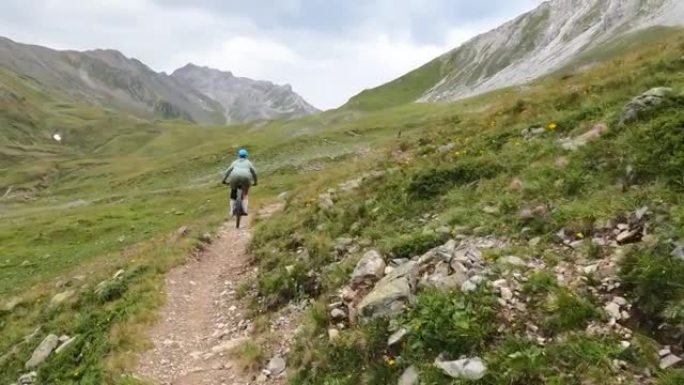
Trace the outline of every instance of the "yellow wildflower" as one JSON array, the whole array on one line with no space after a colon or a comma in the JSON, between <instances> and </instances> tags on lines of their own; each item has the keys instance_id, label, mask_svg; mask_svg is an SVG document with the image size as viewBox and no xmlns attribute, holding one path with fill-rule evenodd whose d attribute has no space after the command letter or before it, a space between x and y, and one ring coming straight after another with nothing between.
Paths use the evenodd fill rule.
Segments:
<instances>
[{"instance_id":1,"label":"yellow wildflower","mask_svg":"<svg viewBox=\"0 0 684 385\"><path fill-rule=\"evenodd\" d=\"M549 123L547 127L550 130L555 130L557 128L557 124L552 122L553 123Z\"/></svg>"}]
</instances>

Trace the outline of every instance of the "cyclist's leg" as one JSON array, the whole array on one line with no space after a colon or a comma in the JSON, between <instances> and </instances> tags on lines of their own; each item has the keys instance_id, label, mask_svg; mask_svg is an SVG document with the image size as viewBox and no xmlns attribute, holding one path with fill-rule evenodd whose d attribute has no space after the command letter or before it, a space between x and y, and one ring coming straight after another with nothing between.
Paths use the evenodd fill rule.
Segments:
<instances>
[{"instance_id":1,"label":"cyclist's leg","mask_svg":"<svg viewBox=\"0 0 684 385\"><path fill-rule=\"evenodd\" d=\"M249 189L251 185L251 180L247 177L241 180L241 182L242 194L243 192L242 198L242 202L243 212L246 216L248 213L248 197Z\"/></svg>"},{"instance_id":2,"label":"cyclist's leg","mask_svg":"<svg viewBox=\"0 0 684 385\"><path fill-rule=\"evenodd\" d=\"M234 180L235 179L231 179L230 184L230 216L233 216L234 214L235 203L237 198L237 190L239 186L238 185Z\"/></svg>"}]
</instances>

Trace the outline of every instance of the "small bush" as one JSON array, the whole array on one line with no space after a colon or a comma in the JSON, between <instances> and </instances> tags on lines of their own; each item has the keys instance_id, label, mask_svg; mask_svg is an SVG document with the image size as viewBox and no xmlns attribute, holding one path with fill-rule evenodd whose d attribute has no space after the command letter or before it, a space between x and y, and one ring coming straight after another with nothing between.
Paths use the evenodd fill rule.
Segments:
<instances>
[{"instance_id":1,"label":"small bush","mask_svg":"<svg viewBox=\"0 0 684 385\"><path fill-rule=\"evenodd\" d=\"M402 323L407 326L410 331L410 336L407 342L407 356L419 361L429 361L441 353L445 353L450 357L458 358L461 354L469 354L485 346L493 336L496 331L496 301L490 293L479 293L465 296L455 293L431 291L421 294L418 298L416 303L404 317Z\"/></svg>"},{"instance_id":2,"label":"small bush","mask_svg":"<svg viewBox=\"0 0 684 385\"><path fill-rule=\"evenodd\" d=\"M546 327L555 332L562 332L584 328L590 321L601 317L601 312L589 301L566 290L559 290L556 296L552 299L548 305L548 310L550 315L546 322Z\"/></svg>"},{"instance_id":3,"label":"small bush","mask_svg":"<svg viewBox=\"0 0 684 385\"><path fill-rule=\"evenodd\" d=\"M679 311L680 305L684 298L684 262L677 260L670 256L670 249L665 245L659 245L652 248L643 248L632 251L623 262L621 273L626 289L635 302L635 308L642 312L645 319L654 327L662 320L668 316L675 317L669 321L675 321L679 327L684 326L684 322Z\"/></svg>"},{"instance_id":4,"label":"small bush","mask_svg":"<svg viewBox=\"0 0 684 385\"><path fill-rule=\"evenodd\" d=\"M503 169L499 165L490 160L474 159L463 159L454 165L422 170L412 177L407 189L410 195L415 198L424 199L432 199L438 196L454 186L461 186L476 182L482 179L487 179L495 177Z\"/></svg>"},{"instance_id":5,"label":"small bush","mask_svg":"<svg viewBox=\"0 0 684 385\"><path fill-rule=\"evenodd\" d=\"M447 239L448 235L433 232L421 233L423 232L407 235L403 235L397 238L393 238L386 241L384 246L382 247L383 251L395 258L412 258L444 243Z\"/></svg>"}]
</instances>

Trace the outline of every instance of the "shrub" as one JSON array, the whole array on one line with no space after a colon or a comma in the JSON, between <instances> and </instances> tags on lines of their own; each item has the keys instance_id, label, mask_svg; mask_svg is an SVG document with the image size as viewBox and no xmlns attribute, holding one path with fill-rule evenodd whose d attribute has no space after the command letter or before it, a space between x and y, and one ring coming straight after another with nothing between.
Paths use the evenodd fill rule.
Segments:
<instances>
[{"instance_id":1,"label":"shrub","mask_svg":"<svg viewBox=\"0 0 684 385\"><path fill-rule=\"evenodd\" d=\"M502 169L499 165L490 160L476 159L464 159L459 161L454 165L440 167L422 170L412 177L407 190L412 197L422 199L430 199L438 196L454 186L461 186L476 182L482 179L487 179L495 177Z\"/></svg>"}]
</instances>

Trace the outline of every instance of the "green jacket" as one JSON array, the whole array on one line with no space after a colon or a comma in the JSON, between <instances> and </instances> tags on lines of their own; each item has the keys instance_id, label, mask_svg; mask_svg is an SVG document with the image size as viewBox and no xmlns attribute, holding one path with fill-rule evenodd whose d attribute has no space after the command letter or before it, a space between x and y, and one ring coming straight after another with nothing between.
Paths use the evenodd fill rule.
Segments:
<instances>
[{"instance_id":1,"label":"green jacket","mask_svg":"<svg viewBox=\"0 0 684 385\"><path fill-rule=\"evenodd\" d=\"M258 183L257 173L252 163L247 159L240 158L234 161L231 165L226 172L224 177L223 182L229 181L231 177L244 177L251 178L254 184Z\"/></svg>"}]
</instances>

